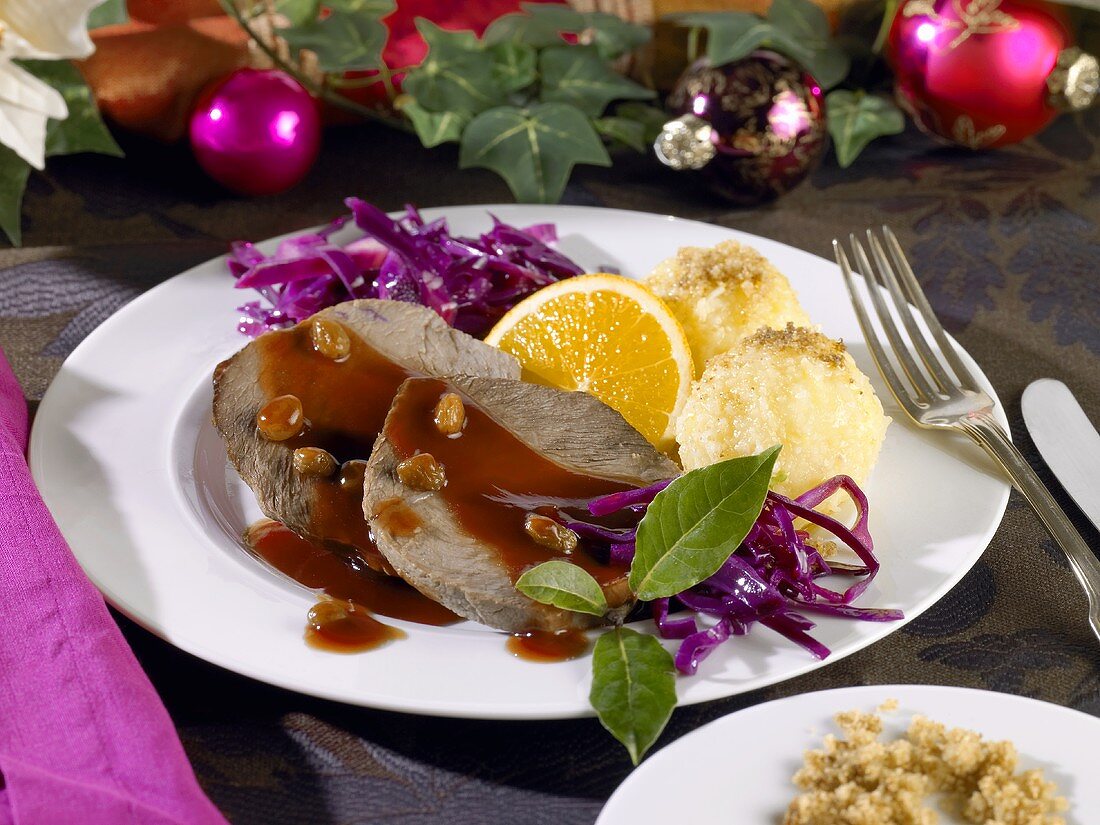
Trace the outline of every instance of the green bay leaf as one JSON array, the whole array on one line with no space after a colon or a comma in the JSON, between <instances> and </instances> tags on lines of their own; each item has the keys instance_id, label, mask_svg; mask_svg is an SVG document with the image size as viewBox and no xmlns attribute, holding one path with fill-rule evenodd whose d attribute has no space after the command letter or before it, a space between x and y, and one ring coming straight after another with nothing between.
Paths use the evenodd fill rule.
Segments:
<instances>
[{"instance_id":1,"label":"green bay leaf","mask_svg":"<svg viewBox=\"0 0 1100 825\"><path fill-rule=\"evenodd\" d=\"M635 556L631 566L629 585L638 599L647 600L672 596L697 584L715 573L738 547L761 512L779 450L777 446L757 455L731 459L688 472L661 491L650 505L638 528Z\"/></svg>"},{"instance_id":2,"label":"green bay leaf","mask_svg":"<svg viewBox=\"0 0 1100 825\"><path fill-rule=\"evenodd\" d=\"M666 725L676 704L675 672L672 656L655 637L642 634L624 627L618 627L601 636L596 642L592 656L593 677L590 693L590 703L596 711L602 725L626 747L632 761L636 765L656 740Z\"/></svg>"},{"instance_id":3,"label":"green bay leaf","mask_svg":"<svg viewBox=\"0 0 1100 825\"><path fill-rule=\"evenodd\" d=\"M611 161L603 144L588 118L576 107L560 103L542 103L528 107L500 106L478 114L463 131L460 152L460 168L480 167L489 169L502 176L519 202L549 203L559 200L574 164L609 166Z\"/></svg>"},{"instance_id":4,"label":"green bay leaf","mask_svg":"<svg viewBox=\"0 0 1100 825\"><path fill-rule=\"evenodd\" d=\"M591 117L599 117L610 102L621 99L636 100L651 100L656 93L616 73L593 47L563 46L544 49L539 56L539 69L542 86L540 97L543 103L555 102L572 104Z\"/></svg>"},{"instance_id":5,"label":"green bay leaf","mask_svg":"<svg viewBox=\"0 0 1100 825\"><path fill-rule=\"evenodd\" d=\"M876 95L870 95L860 91L834 90L827 95L826 102L828 117L828 127L841 168L847 168L871 141L881 136L901 133L905 127L905 120L902 112L892 100Z\"/></svg>"},{"instance_id":6,"label":"green bay leaf","mask_svg":"<svg viewBox=\"0 0 1100 825\"><path fill-rule=\"evenodd\" d=\"M429 46L428 53L420 65L409 71L403 83L404 91L413 96L422 107L433 112L459 111L473 115L504 102L506 94L496 78L494 56L485 50L470 31L454 32L445 30L425 19L419 17L415 24Z\"/></svg>"},{"instance_id":7,"label":"green bay leaf","mask_svg":"<svg viewBox=\"0 0 1100 825\"><path fill-rule=\"evenodd\" d=\"M524 572L516 581L516 589L533 600L571 611L603 616L608 608L606 598L600 585L587 571L575 564L561 559L555 559L543 563Z\"/></svg>"},{"instance_id":8,"label":"green bay leaf","mask_svg":"<svg viewBox=\"0 0 1100 825\"><path fill-rule=\"evenodd\" d=\"M376 69L382 65L381 51L388 33L379 18L386 12L374 9L370 13L332 9L328 17L322 20L311 20L300 25L282 28L277 31L295 51L307 50L316 53L319 68L325 72L339 73L352 70Z\"/></svg>"},{"instance_id":9,"label":"green bay leaf","mask_svg":"<svg viewBox=\"0 0 1100 825\"><path fill-rule=\"evenodd\" d=\"M21 206L24 192L31 168L29 164L7 146L0 145L0 228L15 246L21 245Z\"/></svg>"}]
</instances>

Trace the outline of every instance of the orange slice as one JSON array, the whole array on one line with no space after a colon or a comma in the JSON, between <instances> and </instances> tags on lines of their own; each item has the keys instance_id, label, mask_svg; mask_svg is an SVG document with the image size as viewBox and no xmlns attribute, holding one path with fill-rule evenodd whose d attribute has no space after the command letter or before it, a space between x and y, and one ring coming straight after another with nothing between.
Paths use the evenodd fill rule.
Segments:
<instances>
[{"instance_id":1,"label":"orange slice","mask_svg":"<svg viewBox=\"0 0 1100 825\"><path fill-rule=\"evenodd\" d=\"M691 353L684 331L665 303L638 282L618 275L600 273L569 278L539 290L511 309L492 329L485 340L518 358L524 370L524 379L568 390L587 391L621 413L624 418L660 450L674 450L675 418L687 399L694 370Z\"/></svg>"}]
</instances>

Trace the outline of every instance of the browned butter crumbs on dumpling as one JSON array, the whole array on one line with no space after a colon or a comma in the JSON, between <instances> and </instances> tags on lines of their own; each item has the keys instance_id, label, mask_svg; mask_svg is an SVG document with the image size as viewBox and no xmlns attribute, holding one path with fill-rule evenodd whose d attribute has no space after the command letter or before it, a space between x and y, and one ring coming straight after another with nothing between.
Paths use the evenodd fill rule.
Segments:
<instances>
[{"instance_id":1,"label":"browned butter crumbs on dumpling","mask_svg":"<svg viewBox=\"0 0 1100 825\"><path fill-rule=\"evenodd\" d=\"M788 323L808 327L810 322L787 278L756 250L730 239L708 248L682 246L674 256L660 262L643 284L664 300L685 330L692 352L698 375L709 359L731 349L741 340L761 327L783 328Z\"/></svg>"},{"instance_id":2,"label":"browned butter crumbs on dumpling","mask_svg":"<svg viewBox=\"0 0 1100 825\"><path fill-rule=\"evenodd\" d=\"M948 727L919 715L914 717L905 736L893 741L881 742L883 726L880 715L852 710L840 713L834 718L843 736L826 735L822 749L805 752L803 766L792 779L802 791L789 805L783 825L936 825L940 819L926 798L932 793L942 793L943 807L971 825L1066 825L1058 813L1068 810L1068 802L1058 794L1055 784L1045 779L1040 769L1017 773L1018 757L1013 743L985 741L976 731Z\"/></svg>"},{"instance_id":3,"label":"browned butter crumbs on dumpling","mask_svg":"<svg viewBox=\"0 0 1100 825\"><path fill-rule=\"evenodd\" d=\"M889 421L866 376L860 371L842 343L812 330L788 324L784 329L761 328L726 353L713 358L693 387L677 422L678 453L686 471L731 458L756 454L774 445L783 444L771 488L794 498L837 474L846 474L863 486L877 458Z\"/></svg>"}]
</instances>

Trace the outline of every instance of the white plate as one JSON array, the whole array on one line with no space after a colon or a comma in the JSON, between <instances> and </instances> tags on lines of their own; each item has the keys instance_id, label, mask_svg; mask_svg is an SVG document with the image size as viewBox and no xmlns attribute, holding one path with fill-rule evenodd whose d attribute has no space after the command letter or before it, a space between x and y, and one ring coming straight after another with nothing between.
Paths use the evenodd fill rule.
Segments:
<instances>
[{"instance_id":1,"label":"white plate","mask_svg":"<svg viewBox=\"0 0 1100 825\"><path fill-rule=\"evenodd\" d=\"M899 700L899 709L884 714L884 741L904 733L913 715L923 715L949 726L975 730L988 740L1013 740L1020 756L1019 770L1041 768L1071 805L1066 825L1086 825L1100 809L1100 784L1095 781L1097 760L1100 756L1100 719L1061 706L1022 697L987 691L941 686L890 685L847 688L803 694L750 707L716 720L679 739L650 757L621 784L602 811L595 825L634 825L638 823L686 821L698 825L781 825L788 804L798 792L790 779L801 764L804 750L821 748L825 733L839 733L832 719L837 712L852 709L871 711L890 698ZM960 821L943 813L939 821L946 825Z\"/></svg>"},{"instance_id":2,"label":"white plate","mask_svg":"<svg viewBox=\"0 0 1100 825\"><path fill-rule=\"evenodd\" d=\"M38 410L30 447L32 473L79 562L114 607L180 648L226 668L282 687L355 704L421 713L482 718L554 718L588 715L589 660L547 665L517 660L505 652L503 635L473 624L436 628L400 623L409 638L364 655L337 655L308 648L301 639L311 594L260 565L238 544L243 528L260 515L251 494L228 465L219 438L209 423L212 368L246 342L235 330L235 306L252 296L235 290L221 258L170 279L135 300L94 331L66 360ZM475 233L489 227L488 209L512 224L554 221L562 237L561 248L588 269L617 267L625 274L641 276L681 245L711 245L731 237L750 242L787 274L811 316L831 335L844 339L895 419L867 491L872 505L871 525L883 569L860 603L902 609L912 619L947 592L977 560L1004 514L1009 487L983 464L976 447L906 426L870 362L836 265L802 251L720 227L648 214L590 208L500 205L424 210L428 218L446 214L455 233ZM679 681L681 703L695 703L758 688L821 667L821 663L764 627L726 646L707 661L698 676ZM901 625L822 618L814 634L832 649L835 661L898 629Z\"/></svg>"}]
</instances>

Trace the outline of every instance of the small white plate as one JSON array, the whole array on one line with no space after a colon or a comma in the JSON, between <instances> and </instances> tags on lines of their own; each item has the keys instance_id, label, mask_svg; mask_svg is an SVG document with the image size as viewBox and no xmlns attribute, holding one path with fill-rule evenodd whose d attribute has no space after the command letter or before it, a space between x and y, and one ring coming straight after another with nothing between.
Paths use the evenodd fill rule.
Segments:
<instances>
[{"instance_id":1,"label":"small white plate","mask_svg":"<svg viewBox=\"0 0 1100 825\"><path fill-rule=\"evenodd\" d=\"M254 296L235 289L221 257L177 276L139 297L99 327L67 359L40 405L31 439L30 456L34 478L79 561L110 603L140 624L192 654L256 679L321 697L392 710L481 718L554 718L588 715L589 659L546 665L517 660L505 652L503 635L470 623L440 629L398 622L409 638L366 654L347 656L307 648L301 635L313 595L262 566L241 548L239 536L260 513L251 494L227 463L220 439L210 424L211 374L216 364L247 343L236 331L236 306ZM514 225L553 221L562 237L560 248L589 270L614 268L639 277L682 245L711 245L733 237L754 245L790 278L805 308L827 334L844 339L895 420L867 490L871 503L871 526L883 570L860 604L901 608L911 620L947 592L977 561L1004 514L1009 488L968 442L910 427L877 378L835 264L775 242L716 226L655 215L593 208L499 205L424 210L428 219L446 215L455 233L472 234L489 228L488 210ZM823 666L801 649L761 626L710 656L697 676L678 683L681 703L703 702L768 685ZM898 629L902 623L870 623L823 617L813 634L833 650L831 663Z\"/></svg>"},{"instance_id":2,"label":"small white plate","mask_svg":"<svg viewBox=\"0 0 1100 825\"><path fill-rule=\"evenodd\" d=\"M883 742L903 734L914 715L922 715L949 726L975 730L988 740L1014 742L1020 757L1019 770L1041 768L1072 806L1064 816L1068 825L1087 825L1100 811L1100 785L1095 779L1100 750L1100 718L1049 703L996 692L941 686L888 685L846 688L803 694L750 707L711 722L672 743L645 760L612 795L595 825L631 825L654 822L689 822L693 825L781 825L787 806L798 792L790 779L802 764L804 750L821 748L825 733L839 733L832 719L837 712L853 709L872 711L888 699L899 700L898 710L883 713ZM947 825L960 821L941 812L940 823Z\"/></svg>"}]
</instances>

